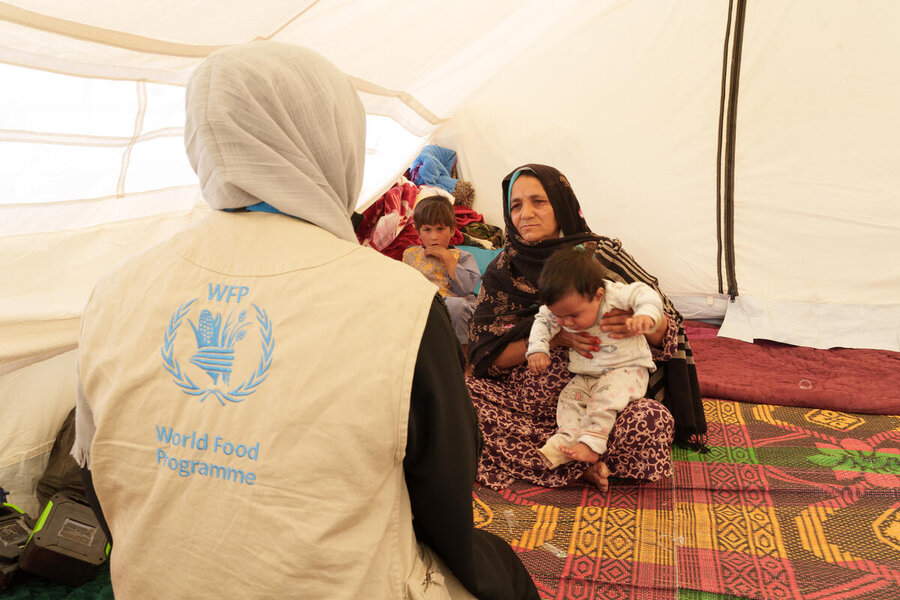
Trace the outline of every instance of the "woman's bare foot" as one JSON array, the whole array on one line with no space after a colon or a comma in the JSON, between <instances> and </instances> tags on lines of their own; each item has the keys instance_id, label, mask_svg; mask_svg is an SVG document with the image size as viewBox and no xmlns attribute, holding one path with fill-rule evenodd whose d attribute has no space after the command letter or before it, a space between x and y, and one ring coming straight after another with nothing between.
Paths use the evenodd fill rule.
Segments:
<instances>
[{"instance_id":1,"label":"woman's bare foot","mask_svg":"<svg viewBox=\"0 0 900 600\"><path fill-rule=\"evenodd\" d=\"M585 471L582 478L593 484L602 492L607 492L609 488L609 480L610 470L604 462L598 461Z\"/></svg>"},{"instance_id":2,"label":"woman's bare foot","mask_svg":"<svg viewBox=\"0 0 900 600\"><path fill-rule=\"evenodd\" d=\"M579 442L571 446L560 445L560 451L569 458L579 461L591 463L596 463L601 456L584 443Z\"/></svg>"}]
</instances>

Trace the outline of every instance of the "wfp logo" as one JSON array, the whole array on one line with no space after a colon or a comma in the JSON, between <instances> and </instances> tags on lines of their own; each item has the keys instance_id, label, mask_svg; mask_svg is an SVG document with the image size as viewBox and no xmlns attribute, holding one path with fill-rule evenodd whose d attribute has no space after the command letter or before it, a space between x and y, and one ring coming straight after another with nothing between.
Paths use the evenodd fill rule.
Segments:
<instances>
[{"instance_id":1,"label":"wfp logo","mask_svg":"<svg viewBox=\"0 0 900 600\"><path fill-rule=\"evenodd\" d=\"M246 333L245 329L250 323L245 321L246 311L241 311L236 322L232 322L233 313L229 313L224 328L221 328L222 322L222 314L214 315L206 308L199 313L199 327L189 320L188 321L195 333L198 351L189 361L203 369L216 385L221 374L224 383L228 384L234 359L234 347L236 343L244 338Z\"/></svg>"},{"instance_id":2,"label":"wfp logo","mask_svg":"<svg viewBox=\"0 0 900 600\"><path fill-rule=\"evenodd\" d=\"M274 340L272 324L264 310L251 302L252 314L246 309L225 310L218 312L205 308L200 311L195 321L188 316L199 299L195 298L183 304L172 314L164 333L161 351L164 368L172 375L174 383L187 395L198 397L201 402L212 394L224 407L226 402L237 403L254 393L266 378L271 365L274 348ZM175 343L179 329L186 317L188 323L193 330L192 350L196 350L187 361L201 370L208 379L200 375L199 383L206 381L206 386L200 385L187 371L183 370L175 354ZM253 346L244 341L253 324L254 315L259 335L259 359L254 369L247 379L235 385L230 384L236 358L253 353ZM209 285L209 300L229 303L236 294L237 305L248 291L248 287ZM182 343L180 352L187 353L183 348L186 344Z\"/></svg>"}]
</instances>

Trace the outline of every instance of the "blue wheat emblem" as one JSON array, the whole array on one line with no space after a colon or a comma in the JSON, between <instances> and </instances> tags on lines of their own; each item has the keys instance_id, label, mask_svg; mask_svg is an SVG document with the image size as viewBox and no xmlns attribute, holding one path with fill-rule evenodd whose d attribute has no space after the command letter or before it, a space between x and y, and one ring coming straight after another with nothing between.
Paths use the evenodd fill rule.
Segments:
<instances>
[{"instance_id":1,"label":"blue wheat emblem","mask_svg":"<svg viewBox=\"0 0 900 600\"><path fill-rule=\"evenodd\" d=\"M186 394L199 397L201 402L209 395L216 397L222 405L240 402L253 393L266 378L271 365L274 348L273 326L265 310L252 303L260 335L260 357L256 368L247 380L231 388L230 383L237 344L246 337L248 327L253 323L247 311L241 311L235 319L234 313L227 314L223 323L223 316L204 309L200 312L197 324L188 319L195 336L197 351L188 361L203 370L213 382L213 387L202 388L183 370L174 355L174 344L180 324L196 300L196 298L180 306L173 314L166 329L161 350L164 368L173 376L173 380ZM222 388L218 387L221 378Z\"/></svg>"},{"instance_id":2,"label":"blue wheat emblem","mask_svg":"<svg viewBox=\"0 0 900 600\"><path fill-rule=\"evenodd\" d=\"M246 336L245 328L250 324L246 319L246 311L241 311L236 321L232 319L233 313L228 314L224 327L222 327L222 315L218 313L214 316L208 309L203 309L198 317L199 326L188 320L193 329L199 351L191 357L190 362L203 369L217 385L220 374L224 383L228 385L235 356L234 349L235 344Z\"/></svg>"}]
</instances>

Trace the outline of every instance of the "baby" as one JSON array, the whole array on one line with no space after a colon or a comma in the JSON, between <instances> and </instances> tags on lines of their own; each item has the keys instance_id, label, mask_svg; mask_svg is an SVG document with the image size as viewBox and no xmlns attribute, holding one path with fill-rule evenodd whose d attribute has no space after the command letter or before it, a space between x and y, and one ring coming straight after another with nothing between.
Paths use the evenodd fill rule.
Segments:
<instances>
[{"instance_id":1,"label":"baby","mask_svg":"<svg viewBox=\"0 0 900 600\"><path fill-rule=\"evenodd\" d=\"M428 279L437 285L448 309L457 338L465 351L468 341L468 325L474 310L476 300L473 291L481 276L473 254L448 246L456 227L455 214L450 201L442 196L429 196L418 201L413 212L414 225L422 242L422 246L413 246L406 249L402 258L403 262L422 272Z\"/></svg>"},{"instance_id":2,"label":"baby","mask_svg":"<svg viewBox=\"0 0 900 600\"><path fill-rule=\"evenodd\" d=\"M531 330L526 354L530 371L543 372L549 364L550 340L562 329L572 332L586 332L600 339L599 351L587 358L569 349L569 370L576 375L560 394L557 410L557 431L538 452L549 469L574 460L596 463L607 450L607 440L617 416L629 402L645 395L650 373L656 369L644 334L654 329L663 317L661 298L653 289L641 282L626 284L607 280L607 270L581 246L556 251L546 262L538 280L539 296L542 303ZM598 322L610 309L634 310L626 325L633 336L614 340L600 330Z\"/></svg>"}]
</instances>

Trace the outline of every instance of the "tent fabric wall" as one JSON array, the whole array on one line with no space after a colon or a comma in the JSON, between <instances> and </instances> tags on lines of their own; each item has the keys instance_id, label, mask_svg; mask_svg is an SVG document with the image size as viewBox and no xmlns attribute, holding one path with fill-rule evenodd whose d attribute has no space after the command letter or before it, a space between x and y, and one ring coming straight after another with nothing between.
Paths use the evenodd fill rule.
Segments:
<instances>
[{"instance_id":1,"label":"tent fabric wall","mask_svg":"<svg viewBox=\"0 0 900 600\"><path fill-rule=\"evenodd\" d=\"M726 316L723 333L744 339L763 338L821 348L840 346L900 350L900 262L896 248L900 235L900 76L887 57L900 57L900 41L893 31L900 18L900 5L889 0L863 3L803 0L788 3L771 1L748 3L744 36L736 146L735 207L736 272L741 309Z\"/></svg>"},{"instance_id":2,"label":"tent fabric wall","mask_svg":"<svg viewBox=\"0 0 900 600\"><path fill-rule=\"evenodd\" d=\"M34 493L35 487L47 463L48 456L61 424L74 405L75 367L78 351L72 350L48 359L0 376L0 442L0 486L11 493L11 501L34 517L40 513Z\"/></svg>"},{"instance_id":3,"label":"tent fabric wall","mask_svg":"<svg viewBox=\"0 0 900 600\"><path fill-rule=\"evenodd\" d=\"M715 166L722 42L728 4L719 3L698 14L679 3L633 2L585 21L569 36L535 47L473 95L437 135L437 142L458 149L462 171L473 181L478 194L478 208L489 222L502 223L500 181L514 166L532 161L554 165L570 179L590 226L599 233L621 239L626 249L648 270L660 277L663 288L672 295L715 294L715 212Z\"/></svg>"},{"instance_id":4,"label":"tent fabric wall","mask_svg":"<svg viewBox=\"0 0 900 600\"><path fill-rule=\"evenodd\" d=\"M741 295L732 303L718 293L716 243L717 140L723 51L727 26L727 2L690 11L685 3L632 3L586 22L572 36L533 48L477 93L437 133L438 142L458 149L463 172L472 178L480 198L479 210L490 220L501 223L499 181L513 166L527 162L549 162L565 172L582 202L588 223L599 233L619 238L643 266L660 277L662 288L684 307L710 306L709 314L694 310L691 316L726 316L720 334L745 339L764 338L822 348L841 346L900 350L900 265L895 248L900 235L900 71L885 67L884 57L900 55L900 41L889 32L900 10L894 2L849 3L833 2L750 2L744 27L735 157L735 203L736 273Z\"/></svg>"},{"instance_id":5,"label":"tent fabric wall","mask_svg":"<svg viewBox=\"0 0 900 600\"><path fill-rule=\"evenodd\" d=\"M0 238L0 253L4 258L4 275L16 285L6 288L0 298L0 375L42 359L76 347L82 310L96 282L109 270L127 258L160 242L195 222L209 211L205 206L188 212L155 216L70 231L5 237Z\"/></svg>"},{"instance_id":6,"label":"tent fabric wall","mask_svg":"<svg viewBox=\"0 0 900 600\"><path fill-rule=\"evenodd\" d=\"M78 201L20 205L0 205L0 238L52 233L86 229L101 225L153 217L165 218L165 215L186 213L198 208L206 208L198 184L187 186L178 186L118 196L107 196ZM41 242L34 245L40 248Z\"/></svg>"}]
</instances>

